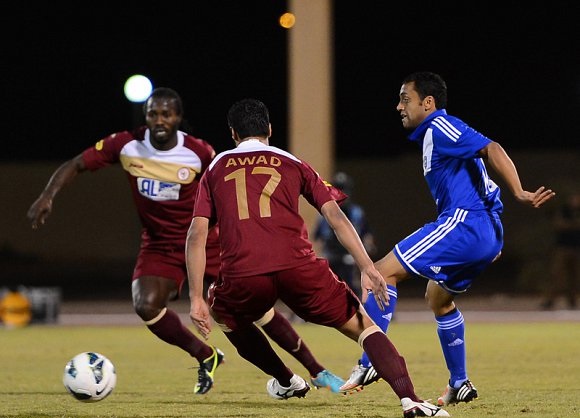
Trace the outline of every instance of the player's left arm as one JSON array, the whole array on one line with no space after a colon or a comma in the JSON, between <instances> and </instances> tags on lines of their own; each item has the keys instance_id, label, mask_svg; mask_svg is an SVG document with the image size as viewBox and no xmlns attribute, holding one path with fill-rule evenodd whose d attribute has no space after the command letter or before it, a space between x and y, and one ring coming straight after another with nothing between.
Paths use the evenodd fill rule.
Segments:
<instances>
[{"instance_id":1,"label":"player's left arm","mask_svg":"<svg viewBox=\"0 0 580 418\"><path fill-rule=\"evenodd\" d=\"M492 141L479 151L478 155L486 160L494 171L502 178L517 201L526 205L538 208L555 196L555 192L543 186L539 187L535 192L530 192L523 189L516 167L512 160L501 145L496 142Z\"/></svg>"},{"instance_id":2,"label":"player's left arm","mask_svg":"<svg viewBox=\"0 0 580 418\"><path fill-rule=\"evenodd\" d=\"M209 227L209 219L204 217L194 217L191 223L187 234L186 245L186 263L189 287L190 307L190 318L198 331L206 340L211 332L211 327L212 323L208 307L203 294L203 280L206 263L206 250L205 250Z\"/></svg>"}]
</instances>

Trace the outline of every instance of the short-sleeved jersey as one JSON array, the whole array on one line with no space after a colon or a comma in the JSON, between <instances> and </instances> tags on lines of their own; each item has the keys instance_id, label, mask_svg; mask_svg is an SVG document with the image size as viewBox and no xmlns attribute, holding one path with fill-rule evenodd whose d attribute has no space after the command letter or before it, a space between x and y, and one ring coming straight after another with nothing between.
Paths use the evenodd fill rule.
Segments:
<instances>
[{"instance_id":1,"label":"short-sleeved jersey","mask_svg":"<svg viewBox=\"0 0 580 418\"><path fill-rule=\"evenodd\" d=\"M142 238L142 245L147 245L152 242L163 245L184 246L187 232L192 219L194 199L202 173L206 170L215 154L214 149L205 141L178 130L178 144L168 151L160 151L151 145L149 129L142 127L133 132L126 131L115 133L101 140L94 146L82 152L85 166L92 171L117 163L122 165L130 184L134 201L143 227Z\"/></svg>"},{"instance_id":2,"label":"short-sleeved jersey","mask_svg":"<svg viewBox=\"0 0 580 418\"><path fill-rule=\"evenodd\" d=\"M221 272L224 276L241 277L269 273L302 265L316 258L304 221L299 212L299 202L301 194L318 211L328 201L335 200L339 203L347 197L344 193L325 182L311 166L287 152L251 139L240 143L237 148L218 154L202 178L196 199L194 216L208 218L220 225Z\"/></svg>"},{"instance_id":3,"label":"short-sleeved jersey","mask_svg":"<svg viewBox=\"0 0 580 418\"><path fill-rule=\"evenodd\" d=\"M457 118L449 115L443 109L430 114L412 133L408 138L422 146L423 167L424 175L436 204L439 214L453 214L457 208L468 210L486 210L502 213L503 205L500 199L500 189L489 177L483 160L476 153L492 141Z\"/></svg>"}]
</instances>

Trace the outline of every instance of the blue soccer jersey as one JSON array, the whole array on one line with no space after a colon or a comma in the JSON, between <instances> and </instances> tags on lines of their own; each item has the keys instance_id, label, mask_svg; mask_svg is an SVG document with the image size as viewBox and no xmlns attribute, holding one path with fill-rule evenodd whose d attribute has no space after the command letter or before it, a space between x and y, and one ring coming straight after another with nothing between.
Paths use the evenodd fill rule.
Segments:
<instances>
[{"instance_id":1,"label":"blue soccer jersey","mask_svg":"<svg viewBox=\"0 0 580 418\"><path fill-rule=\"evenodd\" d=\"M444 109L435 112L423 121L413 132L409 138L423 147L423 167L424 175L437 206L438 214L453 213L458 207L469 211L476 210L489 210L501 213L503 206L500 200L500 191L497 185L489 178L483 160L477 156L478 151L485 147L491 140L470 127L458 118L448 115Z\"/></svg>"},{"instance_id":2,"label":"blue soccer jersey","mask_svg":"<svg viewBox=\"0 0 580 418\"><path fill-rule=\"evenodd\" d=\"M500 219L503 207L500 197L500 189L488 176L483 160L477 156L479 151L492 141L468 126L458 118L448 115L445 110L438 110L425 119L408 138L422 146L424 175L437 206L439 216L436 221L425 225L404 239L395 246L394 254L410 273L436 281L450 292L462 292L471 286L471 282L488 266L501 250L503 243L503 230Z\"/></svg>"}]
</instances>

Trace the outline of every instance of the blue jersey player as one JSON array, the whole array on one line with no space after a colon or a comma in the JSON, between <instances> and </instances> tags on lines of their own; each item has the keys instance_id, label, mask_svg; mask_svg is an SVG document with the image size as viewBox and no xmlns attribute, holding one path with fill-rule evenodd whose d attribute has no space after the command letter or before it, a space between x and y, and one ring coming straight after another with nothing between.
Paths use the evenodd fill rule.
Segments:
<instances>
[{"instance_id":1,"label":"blue jersey player","mask_svg":"<svg viewBox=\"0 0 580 418\"><path fill-rule=\"evenodd\" d=\"M438 215L437 219L414 232L395 245L394 249L375 264L387 282L390 300L384 311L378 308L374 297L366 298L365 309L377 324L386 332L397 302L397 284L409 278L420 277L427 279L426 299L435 316L438 334L450 378L446 389L438 399L439 406L471 401L477 397L477 390L468 378L466 366L465 327L463 316L453 301L455 296L466 291L478 275L500 255L503 244L503 230L500 217L503 209L499 188L489 177L484 161L499 175L517 201L537 209L556 195L552 190L541 187L534 192L523 190L515 165L500 145L478 132L456 117L447 114L447 86L439 75L429 72L417 72L406 77L400 90L397 108L404 128L412 130L409 139L419 145L422 150L423 173L436 204ZM346 392L356 391L378 380L377 374L364 353L347 382L340 388Z\"/></svg>"}]
</instances>

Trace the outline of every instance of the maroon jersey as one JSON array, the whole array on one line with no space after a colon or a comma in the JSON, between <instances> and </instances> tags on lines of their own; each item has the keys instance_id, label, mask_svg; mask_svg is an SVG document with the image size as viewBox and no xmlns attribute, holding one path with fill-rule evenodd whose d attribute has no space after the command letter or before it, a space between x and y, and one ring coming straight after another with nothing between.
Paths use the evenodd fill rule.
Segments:
<instances>
[{"instance_id":1,"label":"maroon jersey","mask_svg":"<svg viewBox=\"0 0 580 418\"><path fill-rule=\"evenodd\" d=\"M134 201L143 227L142 234L142 248L151 244L184 248L186 236L192 217L193 205L201 174L206 170L215 153L211 145L205 141L179 131L177 144L173 149L165 151L158 150L151 145L148 128L143 127L133 132L123 132L115 133L101 140L93 147L83 151L84 163L89 170L93 171L119 162L125 171L131 187Z\"/></svg>"},{"instance_id":2,"label":"maroon jersey","mask_svg":"<svg viewBox=\"0 0 580 418\"><path fill-rule=\"evenodd\" d=\"M195 203L194 216L206 217L220 225L221 271L224 276L233 277L249 276L282 270L302 265L316 258L304 221L299 212L299 199L301 195L319 211L323 204L331 200L341 201L347 197L339 190L325 183L311 166L285 151L262 143L256 140L246 140L235 149L218 154L202 178Z\"/></svg>"}]
</instances>

